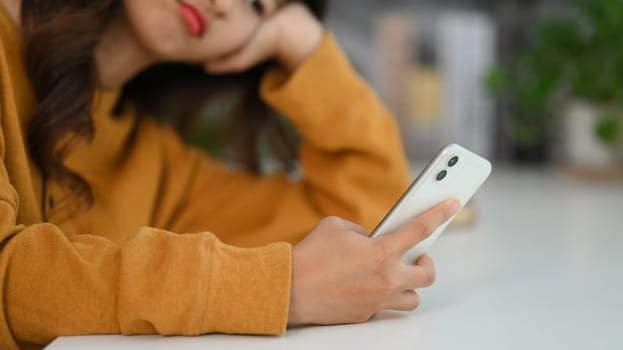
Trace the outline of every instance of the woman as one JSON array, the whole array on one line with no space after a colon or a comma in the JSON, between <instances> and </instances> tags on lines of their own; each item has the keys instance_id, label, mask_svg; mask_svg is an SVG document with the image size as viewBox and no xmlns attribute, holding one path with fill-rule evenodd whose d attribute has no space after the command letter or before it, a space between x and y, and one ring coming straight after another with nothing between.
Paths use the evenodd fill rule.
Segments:
<instances>
[{"instance_id":1,"label":"woman","mask_svg":"<svg viewBox=\"0 0 623 350\"><path fill-rule=\"evenodd\" d=\"M365 236L405 188L408 174L396 127L373 93L353 72L334 41L305 4L273 0L126 0L87 1L77 0L2 0L0 15L1 132L0 137L0 282L0 349L39 348L61 335L124 333L135 334L195 335L213 332L268 334L283 334L289 324L327 324L363 322L382 309L412 310L419 303L414 289L431 285L435 273L428 256L407 267L400 256L456 211L457 202L445 202L392 235L371 241ZM212 74L242 72L271 59L276 65L261 79L261 99L289 118L302 138L299 160L304 174L296 181L281 173L265 176L242 170L229 170L203 153L183 145L172 128L143 115L155 101L132 92L140 73L163 63L180 62ZM309 7L318 10L322 3L308 0ZM337 215L363 225L354 224L328 215Z\"/></svg>"}]
</instances>

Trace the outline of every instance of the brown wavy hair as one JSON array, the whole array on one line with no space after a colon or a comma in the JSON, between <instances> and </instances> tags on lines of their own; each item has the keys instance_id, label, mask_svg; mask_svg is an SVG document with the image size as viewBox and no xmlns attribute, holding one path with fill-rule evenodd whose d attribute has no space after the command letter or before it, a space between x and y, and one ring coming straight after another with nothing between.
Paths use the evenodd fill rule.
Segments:
<instances>
[{"instance_id":1,"label":"brown wavy hair","mask_svg":"<svg viewBox=\"0 0 623 350\"><path fill-rule=\"evenodd\" d=\"M94 136L91 108L98 82L94 51L108 23L122 7L122 0L22 0L21 17L25 42L26 68L39 106L28 127L27 139L30 155L42 173L45 187L47 180L56 181L67 194L65 199L73 197L79 201L81 210L89 209L94 199L90 185L80 175L65 166L64 160L78 142L91 142ZM225 91L234 91L236 98L227 120L232 121L223 132L235 151L237 160L249 170L260 174L259 151L261 140L266 140L271 151L287 168L293 165L297 155L295 141L275 112L261 100L258 93L261 77L272 64L268 62L245 73L225 76L208 76L200 68L181 64L164 64L155 66L141 73L125 86L116 109L118 113L129 103L137 107L141 116L147 115L169 121L183 135L192 129L206 104L211 100L219 98ZM329 0L299 0L307 5L318 18L323 18ZM46 205L42 205L44 217Z\"/></svg>"}]
</instances>

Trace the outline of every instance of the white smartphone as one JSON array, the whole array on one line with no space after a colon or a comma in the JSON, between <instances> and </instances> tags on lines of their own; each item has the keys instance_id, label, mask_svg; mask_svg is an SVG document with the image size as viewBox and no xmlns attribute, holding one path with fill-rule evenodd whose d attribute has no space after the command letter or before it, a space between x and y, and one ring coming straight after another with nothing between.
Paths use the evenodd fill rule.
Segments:
<instances>
[{"instance_id":1,"label":"white smartphone","mask_svg":"<svg viewBox=\"0 0 623 350\"><path fill-rule=\"evenodd\" d=\"M452 144L443 148L426 167L377 227L370 236L372 238L391 233L409 221L442 202L449 199L459 199L462 207L466 204L490 175L492 167L490 162L476 154L456 144ZM403 258L407 263L411 263L424 254L428 250L454 218L454 217L436 229L432 235L411 249Z\"/></svg>"}]
</instances>

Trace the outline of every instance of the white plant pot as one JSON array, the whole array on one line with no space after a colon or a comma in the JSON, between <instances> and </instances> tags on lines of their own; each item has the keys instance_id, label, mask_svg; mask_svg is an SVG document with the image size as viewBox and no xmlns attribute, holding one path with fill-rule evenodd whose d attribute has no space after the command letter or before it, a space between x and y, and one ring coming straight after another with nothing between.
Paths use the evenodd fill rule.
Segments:
<instances>
[{"instance_id":1,"label":"white plant pot","mask_svg":"<svg viewBox=\"0 0 623 350\"><path fill-rule=\"evenodd\" d=\"M582 101L572 101L567 107L563 116L562 124L563 128L563 140L565 157L567 165L582 168L608 168L618 164L620 160L618 156L613 149L606 146L600 141L595 133L596 124L599 116L599 109L589 103Z\"/></svg>"}]
</instances>

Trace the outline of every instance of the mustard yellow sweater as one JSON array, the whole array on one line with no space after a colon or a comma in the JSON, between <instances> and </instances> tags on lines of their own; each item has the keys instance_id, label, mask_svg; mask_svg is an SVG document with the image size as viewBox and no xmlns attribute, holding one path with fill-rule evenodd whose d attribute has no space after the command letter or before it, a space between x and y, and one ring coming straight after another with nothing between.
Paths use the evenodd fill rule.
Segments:
<instances>
[{"instance_id":1,"label":"mustard yellow sweater","mask_svg":"<svg viewBox=\"0 0 623 350\"><path fill-rule=\"evenodd\" d=\"M186 147L171 129L150 120L139 120L130 112L118 119L110 116L118 93L99 91L93 112L96 135L92 143L75 149L66 163L92 185L95 201L92 209L68 221L64 219L68 205L62 201L63 193L55 183L48 182L47 222L42 221L42 176L28 155L24 133L37 104L24 70L22 41L19 31L0 5L0 271L0 349L39 348L61 335L120 334L198 335L212 332L266 334L282 334L286 331L291 279L291 245L302 239L323 216L338 215L371 229L407 186L408 170L395 123L369 87L356 75L329 33L316 51L292 77L277 69L265 77L260 93L266 101L291 119L304 139L300 155L304 176L293 182L284 173L259 178L244 172L231 171L200 151Z\"/></svg>"}]
</instances>

